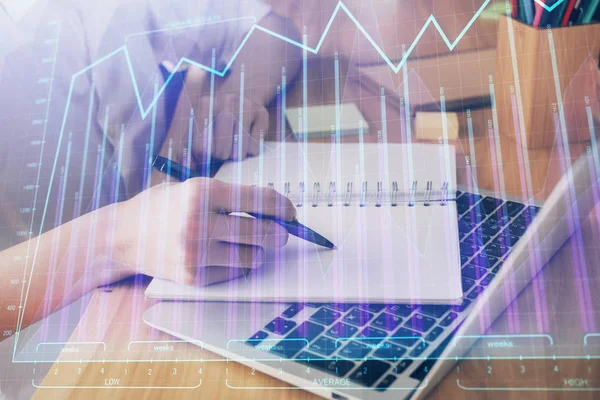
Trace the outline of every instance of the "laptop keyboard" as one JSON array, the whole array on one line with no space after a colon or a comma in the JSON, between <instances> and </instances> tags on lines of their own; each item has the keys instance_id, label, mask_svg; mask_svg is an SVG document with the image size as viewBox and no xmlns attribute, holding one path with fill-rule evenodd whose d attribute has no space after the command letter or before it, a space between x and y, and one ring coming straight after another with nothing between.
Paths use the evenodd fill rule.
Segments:
<instances>
[{"instance_id":1,"label":"laptop keyboard","mask_svg":"<svg viewBox=\"0 0 600 400\"><path fill-rule=\"evenodd\" d=\"M463 320L470 305L492 281L502 266L503 261L536 216L540 208L472 193L457 193L456 203L459 216L458 224L464 298L461 305L359 304L313 303L291 305L280 315L247 340L247 344L256 347L267 338L276 345L257 347L286 359L290 359L335 376L347 378L357 384L383 391L392 385L399 375L410 372L410 378L423 380ZM308 317L300 321L293 321L301 313Z\"/></svg>"}]
</instances>

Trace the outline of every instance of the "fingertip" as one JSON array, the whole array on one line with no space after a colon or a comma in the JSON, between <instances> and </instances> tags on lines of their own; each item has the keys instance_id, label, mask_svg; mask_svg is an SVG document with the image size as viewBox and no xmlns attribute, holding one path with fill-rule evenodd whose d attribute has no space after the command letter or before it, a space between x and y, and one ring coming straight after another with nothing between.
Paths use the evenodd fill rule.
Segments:
<instances>
[{"instance_id":1,"label":"fingertip","mask_svg":"<svg viewBox=\"0 0 600 400\"><path fill-rule=\"evenodd\" d=\"M284 211L284 216L286 221L294 220L297 216L297 211L291 200L289 198L285 197L286 201L286 205Z\"/></svg>"},{"instance_id":2,"label":"fingertip","mask_svg":"<svg viewBox=\"0 0 600 400\"><path fill-rule=\"evenodd\" d=\"M264 192L264 205L267 210L269 210L269 214L273 215L277 217L286 221L290 221L296 217L296 210L292 202L289 198L273 189L269 188L263 188Z\"/></svg>"}]
</instances>

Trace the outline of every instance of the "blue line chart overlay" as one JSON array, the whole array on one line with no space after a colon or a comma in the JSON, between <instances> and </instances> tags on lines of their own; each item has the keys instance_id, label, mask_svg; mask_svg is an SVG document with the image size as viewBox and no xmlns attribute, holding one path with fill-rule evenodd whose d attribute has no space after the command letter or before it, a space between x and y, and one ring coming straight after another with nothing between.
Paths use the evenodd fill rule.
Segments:
<instances>
[{"instance_id":1,"label":"blue line chart overlay","mask_svg":"<svg viewBox=\"0 0 600 400\"><path fill-rule=\"evenodd\" d=\"M204 70L214 75L221 77L225 76L251 36L257 31L261 31L313 54L319 53L336 17L343 12L352 21L394 73L398 74L425 32L432 24L437 30L450 51L454 49L491 1L485 0L455 40L451 41L442 29L434 15L430 15L412 43L405 52L399 63L395 65L374 40L342 1L338 2L315 48L289 38L254 23L225 67L221 70L194 61L188 58L181 58L162 86L155 94L154 98L146 109L142 103L140 92L135 76L130 54L126 45L122 46L74 74L71 79L66 102L66 108L62 120L56 151L49 182L49 187L52 187L57 168L59 152L62 144L75 82L77 78L102 63L122 53L125 58L141 115L144 120L150 114L168 85L182 65L187 64ZM39 242L38 241L35 249L23 305L20 312L24 315L30 288L31 279L35 266ZM44 224L51 193L50 189L47 194L41 220L39 234L41 234ZM540 0L534 0L544 9L551 11L567 0L559 0L551 6L547 6ZM22 324L22 318L19 318L16 334L13 357L13 362L16 352L18 339ZM24 273L26 273L28 265L26 265Z\"/></svg>"}]
</instances>

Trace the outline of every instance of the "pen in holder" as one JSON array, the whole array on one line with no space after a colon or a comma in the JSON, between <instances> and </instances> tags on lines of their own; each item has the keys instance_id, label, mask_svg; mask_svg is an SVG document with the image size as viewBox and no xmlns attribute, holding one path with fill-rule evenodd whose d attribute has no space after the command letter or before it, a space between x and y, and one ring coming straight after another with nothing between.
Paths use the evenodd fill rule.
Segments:
<instances>
[{"instance_id":1,"label":"pen in holder","mask_svg":"<svg viewBox=\"0 0 600 400\"><path fill-rule=\"evenodd\" d=\"M584 118L588 106L598 119L598 89L600 85L598 70L598 63L600 55L600 23L577 26L545 28L535 28L503 15L499 19L496 70L496 74L493 79L500 132L511 135L513 139L520 140L524 139L528 148L553 147L557 135L565 131L569 142L590 140L590 128L588 118ZM564 111L561 116L560 107L561 103ZM519 111L521 106L522 120ZM563 116L565 123L562 127Z\"/></svg>"}]
</instances>

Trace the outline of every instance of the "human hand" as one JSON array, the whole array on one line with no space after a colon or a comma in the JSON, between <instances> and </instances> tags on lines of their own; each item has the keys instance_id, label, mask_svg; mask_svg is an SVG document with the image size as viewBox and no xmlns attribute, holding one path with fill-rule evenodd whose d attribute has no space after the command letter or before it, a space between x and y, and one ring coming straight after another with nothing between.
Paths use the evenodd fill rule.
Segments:
<instances>
[{"instance_id":1,"label":"human hand","mask_svg":"<svg viewBox=\"0 0 600 400\"><path fill-rule=\"evenodd\" d=\"M167 279L188 285L202 286L239 277L247 270L262 265L264 256L263 247L281 247L287 242L288 232L275 222L231 215L230 212L253 212L288 220L294 219L296 212L290 200L271 189L229 184L211 178L194 178L182 183L156 185L129 200L119 204L116 233L117 237L116 261L131 267L133 272Z\"/></svg>"},{"instance_id":2,"label":"human hand","mask_svg":"<svg viewBox=\"0 0 600 400\"><path fill-rule=\"evenodd\" d=\"M242 160L248 156L257 155L259 151L259 142L261 133L267 131L269 124L268 113L264 105L253 100L249 97L240 97L231 93L216 92L213 97L212 122L210 118L211 98L203 89L207 77L205 71L192 66L187 72L184 89L179 99L171 126L163 143L161 155L166 156L171 145L173 161L183 162L185 157L190 157L190 166L206 163L209 154L212 160ZM191 149L187 149L190 139L190 110L193 110L194 123L191 140ZM243 104L240 111L240 100Z\"/></svg>"}]
</instances>

